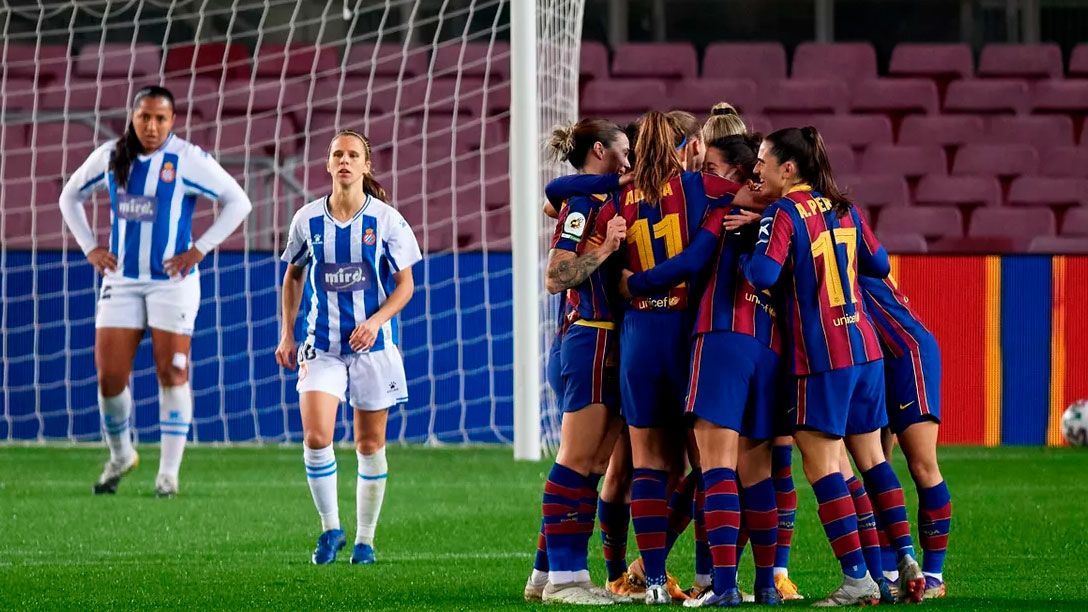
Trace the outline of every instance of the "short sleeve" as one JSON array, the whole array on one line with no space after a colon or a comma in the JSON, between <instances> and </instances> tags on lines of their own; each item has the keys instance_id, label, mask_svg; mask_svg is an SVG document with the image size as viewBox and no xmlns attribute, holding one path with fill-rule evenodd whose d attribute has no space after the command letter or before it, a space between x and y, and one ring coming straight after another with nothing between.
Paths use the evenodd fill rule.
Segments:
<instances>
[{"instance_id":1,"label":"short sleeve","mask_svg":"<svg viewBox=\"0 0 1088 612\"><path fill-rule=\"evenodd\" d=\"M394 270L398 272L404 269L409 268L422 259L422 254L415 236L410 226L400 213L391 207L386 218L389 225L385 232L387 239L385 247L385 256L390 262Z\"/></svg>"},{"instance_id":2,"label":"short sleeve","mask_svg":"<svg viewBox=\"0 0 1088 612\"><path fill-rule=\"evenodd\" d=\"M288 232L287 243L280 260L299 267L306 266L310 258L310 254L308 238L303 216L301 211L294 216Z\"/></svg>"},{"instance_id":3,"label":"short sleeve","mask_svg":"<svg viewBox=\"0 0 1088 612\"><path fill-rule=\"evenodd\" d=\"M567 200L560 213L552 243L552 248L566 251L577 252L577 248L591 230L587 226L591 218L594 206L589 197L577 196Z\"/></svg>"}]
</instances>

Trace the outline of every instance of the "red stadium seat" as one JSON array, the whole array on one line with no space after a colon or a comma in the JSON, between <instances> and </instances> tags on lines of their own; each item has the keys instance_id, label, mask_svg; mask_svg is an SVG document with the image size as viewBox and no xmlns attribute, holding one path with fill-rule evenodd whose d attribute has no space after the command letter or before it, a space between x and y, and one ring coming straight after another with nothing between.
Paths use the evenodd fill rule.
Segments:
<instances>
[{"instance_id":1,"label":"red stadium seat","mask_svg":"<svg viewBox=\"0 0 1088 612\"><path fill-rule=\"evenodd\" d=\"M817 78L840 79L849 84L877 77L876 55L872 45L866 42L838 43L819 43L808 42L799 44L795 51L791 76L795 78Z\"/></svg>"},{"instance_id":2,"label":"red stadium seat","mask_svg":"<svg viewBox=\"0 0 1088 612\"><path fill-rule=\"evenodd\" d=\"M256 58L256 74L258 78L273 78L314 75L319 78L334 75L339 77L340 59L338 49L331 46L320 46L309 44L272 44L262 44Z\"/></svg>"},{"instance_id":3,"label":"red stadium seat","mask_svg":"<svg viewBox=\"0 0 1088 612\"><path fill-rule=\"evenodd\" d=\"M1062 228L1062 235L1088 237L1088 208L1076 208L1068 211L1065 216Z\"/></svg>"},{"instance_id":4,"label":"red stadium seat","mask_svg":"<svg viewBox=\"0 0 1088 612\"><path fill-rule=\"evenodd\" d=\"M674 43L628 43L620 45L615 51L612 62L612 76L618 78L694 78L698 73L698 57L693 46L685 41Z\"/></svg>"},{"instance_id":5,"label":"red stadium seat","mask_svg":"<svg viewBox=\"0 0 1088 612\"><path fill-rule=\"evenodd\" d=\"M100 132L96 135L94 129L86 124L75 122L44 122L28 128L27 143L33 144L36 154L34 174L43 177L70 176L87 158L97 146L110 140L106 134Z\"/></svg>"},{"instance_id":6,"label":"red stadium seat","mask_svg":"<svg viewBox=\"0 0 1088 612\"><path fill-rule=\"evenodd\" d=\"M219 112L222 100L219 92L220 88L220 82L206 78L198 78L192 79L188 76L178 76L164 81L164 85L175 95L175 110L178 115L190 115L189 108L191 104L194 119L210 122L214 120Z\"/></svg>"},{"instance_id":7,"label":"red stadium seat","mask_svg":"<svg viewBox=\"0 0 1088 612\"><path fill-rule=\"evenodd\" d=\"M939 100L937 86L929 79L888 78L864 80L854 86L850 107L852 112L921 113L933 114L939 111Z\"/></svg>"},{"instance_id":8,"label":"red stadium seat","mask_svg":"<svg viewBox=\"0 0 1088 612\"><path fill-rule=\"evenodd\" d=\"M1019 145L1011 144L1002 145L970 144L960 148L955 157L952 168L952 173L960 175L995 175L1001 177L1016 176L1036 173L1039 165L1038 155L1032 146L1024 144Z\"/></svg>"},{"instance_id":9,"label":"red stadium seat","mask_svg":"<svg viewBox=\"0 0 1088 612\"><path fill-rule=\"evenodd\" d=\"M1032 87L1031 104L1032 112L1061 112L1088 113L1088 79L1056 79L1036 82Z\"/></svg>"},{"instance_id":10,"label":"red stadium seat","mask_svg":"<svg viewBox=\"0 0 1088 612\"><path fill-rule=\"evenodd\" d=\"M1026 248L1028 241L1024 238L1014 238L1003 236L968 236L959 238L946 238L935 241L930 246L930 252L951 255L987 255L1020 252Z\"/></svg>"},{"instance_id":11,"label":"red stadium seat","mask_svg":"<svg viewBox=\"0 0 1088 612\"><path fill-rule=\"evenodd\" d=\"M177 45L168 49L166 54L165 71L167 75L188 75L194 72L199 76L220 79L224 74L231 79L248 79L252 68L252 59L247 48L243 45L220 42L205 42L201 43Z\"/></svg>"},{"instance_id":12,"label":"red stadium seat","mask_svg":"<svg viewBox=\"0 0 1088 612\"><path fill-rule=\"evenodd\" d=\"M1010 186L1007 200L1010 205L1055 207L1060 206L1073 206L1088 204L1088 179L1080 178L1061 178L1038 176L1023 176L1014 180Z\"/></svg>"},{"instance_id":13,"label":"red stadium seat","mask_svg":"<svg viewBox=\"0 0 1088 612\"><path fill-rule=\"evenodd\" d=\"M944 112L992 113L1025 113L1030 105L1029 89L1026 81L1007 79L971 79L951 82L945 96L944 105Z\"/></svg>"},{"instance_id":14,"label":"red stadium seat","mask_svg":"<svg viewBox=\"0 0 1088 612\"><path fill-rule=\"evenodd\" d=\"M948 80L955 78L969 78L973 76L973 59L970 46L962 43L946 44L902 43L896 45L892 53L888 74L905 77L924 77Z\"/></svg>"},{"instance_id":15,"label":"red stadium seat","mask_svg":"<svg viewBox=\"0 0 1088 612\"><path fill-rule=\"evenodd\" d=\"M464 43L457 39L441 43L435 50L433 75L451 77L457 75L482 78L488 75L491 80L502 80L510 74L510 48L508 42L497 40L493 42L486 38Z\"/></svg>"},{"instance_id":16,"label":"red stadium seat","mask_svg":"<svg viewBox=\"0 0 1088 612\"><path fill-rule=\"evenodd\" d=\"M840 174L838 180L839 186L847 190L847 197L852 201L868 207L905 206L909 204L910 200L909 188L904 178L898 175L878 174L862 174L858 175Z\"/></svg>"},{"instance_id":17,"label":"red stadium seat","mask_svg":"<svg viewBox=\"0 0 1088 612\"><path fill-rule=\"evenodd\" d=\"M221 106L224 114L247 114L271 111L305 114L307 100L309 93L309 85L298 82L283 81L278 78L259 78L253 81L238 81L228 82L221 95Z\"/></svg>"},{"instance_id":18,"label":"red stadium seat","mask_svg":"<svg viewBox=\"0 0 1088 612\"><path fill-rule=\"evenodd\" d=\"M582 41L580 49L579 74L582 80L597 79L605 79L609 77L609 62L608 49L603 43L595 41Z\"/></svg>"},{"instance_id":19,"label":"red stadium seat","mask_svg":"<svg viewBox=\"0 0 1088 612\"><path fill-rule=\"evenodd\" d=\"M974 237L1002 237L1027 242L1037 236L1049 236L1056 234L1056 222L1053 212L1047 209L1037 209L1033 210L1002 208L982 208L973 212L968 227L968 235Z\"/></svg>"},{"instance_id":20,"label":"red stadium seat","mask_svg":"<svg viewBox=\"0 0 1088 612\"><path fill-rule=\"evenodd\" d=\"M996 144L1029 144L1039 150L1055 146L1072 145L1074 141L1073 136L1073 121L1066 115L1043 115L1041 116L995 116L989 120L985 142Z\"/></svg>"},{"instance_id":21,"label":"red stadium seat","mask_svg":"<svg viewBox=\"0 0 1088 612\"><path fill-rule=\"evenodd\" d=\"M945 151L938 145L904 145L874 144L866 149L861 162L861 171L871 174L886 174L914 178L929 174L946 174L948 167Z\"/></svg>"},{"instance_id":22,"label":"red stadium seat","mask_svg":"<svg viewBox=\"0 0 1088 612\"><path fill-rule=\"evenodd\" d=\"M595 80L587 83L582 92L581 109L584 114L590 115L597 114L611 117L617 113L639 113L649 110L666 98L666 87L659 79L626 79L624 80Z\"/></svg>"},{"instance_id":23,"label":"red stadium seat","mask_svg":"<svg viewBox=\"0 0 1088 612\"><path fill-rule=\"evenodd\" d=\"M1088 43L1080 43L1075 46L1070 56L1067 72L1069 77L1088 77Z\"/></svg>"},{"instance_id":24,"label":"red stadium seat","mask_svg":"<svg viewBox=\"0 0 1088 612\"><path fill-rule=\"evenodd\" d=\"M787 68L786 53L782 44L778 42L732 43L716 42L707 46L703 61L702 74L703 78L746 78L759 82L767 80L787 79Z\"/></svg>"},{"instance_id":25,"label":"red stadium seat","mask_svg":"<svg viewBox=\"0 0 1088 612\"><path fill-rule=\"evenodd\" d=\"M943 175L929 175L922 177L915 191L914 203L921 205L960 206L998 206L1001 201L1001 186L997 178L978 176L951 176Z\"/></svg>"},{"instance_id":26,"label":"red stadium seat","mask_svg":"<svg viewBox=\"0 0 1088 612\"><path fill-rule=\"evenodd\" d=\"M980 77L1021 78L1039 79L1044 78L1061 78L1063 73L1061 49L1057 43L1041 43L1037 44L987 44L981 51L977 73Z\"/></svg>"},{"instance_id":27,"label":"red stadium seat","mask_svg":"<svg viewBox=\"0 0 1088 612\"><path fill-rule=\"evenodd\" d=\"M878 239L888 252L892 254L924 254L928 252L928 247L924 236L918 233L908 232L904 233L890 232L878 232Z\"/></svg>"},{"instance_id":28,"label":"red stadium seat","mask_svg":"<svg viewBox=\"0 0 1088 612\"><path fill-rule=\"evenodd\" d=\"M82 47L77 58L75 73L81 77L127 78L130 73L133 78L147 79L160 73L161 65L161 51L159 46L145 43L104 43L101 45L89 44Z\"/></svg>"},{"instance_id":29,"label":"red stadium seat","mask_svg":"<svg viewBox=\"0 0 1088 612\"><path fill-rule=\"evenodd\" d=\"M429 57L426 47L409 46L406 51L403 41L389 41L379 45L368 43L354 43L349 50L346 69L349 77L369 77L372 71L376 77L397 78L402 74L406 77L412 77L428 73Z\"/></svg>"},{"instance_id":30,"label":"red stadium seat","mask_svg":"<svg viewBox=\"0 0 1088 612\"><path fill-rule=\"evenodd\" d=\"M769 118L763 115L753 115L747 114L742 117L747 127L749 132L762 134L765 135L774 130L773 125Z\"/></svg>"},{"instance_id":31,"label":"red stadium seat","mask_svg":"<svg viewBox=\"0 0 1088 612\"><path fill-rule=\"evenodd\" d=\"M848 145L837 143L827 143L826 146L828 157L835 175L853 173L857 168L857 160L853 149Z\"/></svg>"},{"instance_id":32,"label":"red stadium seat","mask_svg":"<svg viewBox=\"0 0 1088 612\"><path fill-rule=\"evenodd\" d=\"M6 70L8 79L16 78L36 79L40 86L64 80L68 69L69 57L67 45L48 45L44 44L39 47L32 43L7 42L4 66Z\"/></svg>"},{"instance_id":33,"label":"red stadium seat","mask_svg":"<svg viewBox=\"0 0 1088 612\"><path fill-rule=\"evenodd\" d=\"M17 111L32 111L35 106L35 81L32 77L9 77L2 84L3 88L0 92L3 107L10 112Z\"/></svg>"},{"instance_id":34,"label":"red stadium seat","mask_svg":"<svg viewBox=\"0 0 1088 612\"><path fill-rule=\"evenodd\" d=\"M1072 255L1088 255L1088 238L1073 237L1040 236L1031 240L1028 249L1028 253Z\"/></svg>"},{"instance_id":35,"label":"red stadium seat","mask_svg":"<svg viewBox=\"0 0 1088 612\"><path fill-rule=\"evenodd\" d=\"M963 235L962 215L958 209L950 208L922 207L899 207L883 209L878 220L877 232L881 234L897 234L912 233L921 235L928 239L943 238L947 237L958 238Z\"/></svg>"},{"instance_id":36,"label":"red stadium seat","mask_svg":"<svg viewBox=\"0 0 1088 612\"><path fill-rule=\"evenodd\" d=\"M235 156L250 155L273 155L277 153L277 144L279 155L292 155L297 149L296 127L292 116L284 115L278 118L274 115L267 114L260 116L226 118L218 126L217 136L218 142L210 143L218 153Z\"/></svg>"},{"instance_id":37,"label":"red stadium seat","mask_svg":"<svg viewBox=\"0 0 1088 612\"><path fill-rule=\"evenodd\" d=\"M764 110L769 113L811 114L816 113L841 113L846 111L849 103L849 91L842 81L834 79L799 78L774 81L765 81L760 88L760 95L764 101Z\"/></svg>"},{"instance_id":38,"label":"red stadium seat","mask_svg":"<svg viewBox=\"0 0 1088 612\"><path fill-rule=\"evenodd\" d=\"M1040 171L1044 176L1088 178L1088 147L1063 146L1046 149L1041 156Z\"/></svg>"},{"instance_id":39,"label":"red stadium seat","mask_svg":"<svg viewBox=\"0 0 1088 612\"><path fill-rule=\"evenodd\" d=\"M131 97L141 86L137 80L130 81L126 79L103 81L91 77L84 79L73 78L69 88L50 87L39 97L39 109L72 110L80 111L89 110L109 111L124 110L130 107Z\"/></svg>"},{"instance_id":40,"label":"red stadium seat","mask_svg":"<svg viewBox=\"0 0 1088 612\"><path fill-rule=\"evenodd\" d=\"M762 97L758 95L756 82L746 79L684 79L671 84L669 88L669 102L671 108L689 111L701 117L707 115L714 104L724 101L733 105L741 113L759 113L762 109Z\"/></svg>"},{"instance_id":41,"label":"red stadium seat","mask_svg":"<svg viewBox=\"0 0 1088 612\"><path fill-rule=\"evenodd\" d=\"M899 144L908 145L960 145L973 142L977 142L983 139L985 124L982 118L976 116L938 115L936 116L908 116L904 118L900 127Z\"/></svg>"},{"instance_id":42,"label":"red stadium seat","mask_svg":"<svg viewBox=\"0 0 1088 612\"><path fill-rule=\"evenodd\" d=\"M892 143L892 127L891 122L887 117L880 115L817 115L806 118L807 122L817 128L825 142L829 144L835 143L848 145L854 147L863 147L873 143ZM787 127L776 122L776 128ZM797 127L805 125L793 123Z\"/></svg>"}]
</instances>

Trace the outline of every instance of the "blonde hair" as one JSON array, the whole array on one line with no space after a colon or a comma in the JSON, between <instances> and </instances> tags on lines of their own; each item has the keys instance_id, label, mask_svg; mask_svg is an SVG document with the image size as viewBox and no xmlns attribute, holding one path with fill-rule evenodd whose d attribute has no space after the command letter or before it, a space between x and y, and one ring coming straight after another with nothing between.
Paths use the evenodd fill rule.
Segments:
<instances>
[{"instance_id":1,"label":"blonde hair","mask_svg":"<svg viewBox=\"0 0 1088 612\"><path fill-rule=\"evenodd\" d=\"M743 120L732 105L726 102L719 102L712 107L711 114L703 126L701 131L704 142L710 142L724 137L744 135L748 130Z\"/></svg>"},{"instance_id":2,"label":"blonde hair","mask_svg":"<svg viewBox=\"0 0 1088 612\"><path fill-rule=\"evenodd\" d=\"M677 147L682 143L684 136L674 117L658 111L649 111L641 118L636 149L636 161L633 171L633 187L641 192L643 200L648 203L660 202L663 187L670 179L678 175L684 170Z\"/></svg>"},{"instance_id":3,"label":"blonde hair","mask_svg":"<svg viewBox=\"0 0 1088 612\"><path fill-rule=\"evenodd\" d=\"M363 176L363 189L365 193L384 201L388 201L388 196L386 191L379 182L375 179L371 173L368 173ZM350 129L339 130L330 142L329 150L331 154L333 144L338 138L346 136L354 137L361 141L363 145L367 161L373 163L373 160L370 143L367 137L360 133ZM373 171L373 165L371 165L371 172Z\"/></svg>"}]
</instances>

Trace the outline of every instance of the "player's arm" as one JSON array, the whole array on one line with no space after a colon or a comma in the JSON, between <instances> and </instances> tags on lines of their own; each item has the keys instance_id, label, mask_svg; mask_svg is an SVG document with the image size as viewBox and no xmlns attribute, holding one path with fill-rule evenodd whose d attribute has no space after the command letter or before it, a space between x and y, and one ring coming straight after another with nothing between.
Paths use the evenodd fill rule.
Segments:
<instances>
[{"instance_id":1,"label":"player's arm","mask_svg":"<svg viewBox=\"0 0 1088 612\"><path fill-rule=\"evenodd\" d=\"M411 267L423 258L414 234L400 213L393 210L389 212L389 238L383 257L392 268L395 287L375 313L371 314L365 322L354 329L349 339L349 344L355 351L363 351L372 347L381 329L389 320L398 315L409 302L414 293L414 280Z\"/></svg>"},{"instance_id":2,"label":"player's arm","mask_svg":"<svg viewBox=\"0 0 1088 612\"><path fill-rule=\"evenodd\" d=\"M88 221L83 205L86 199L95 191L109 188L108 173L109 157L113 144L108 142L95 150L66 182L59 199L59 206L65 223L88 260L100 274L117 268L117 257L106 248L98 245L96 236Z\"/></svg>"},{"instance_id":3,"label":"player's arm","mask_svg":"<svg viewBox=\"0 0 1088 612\"><path fill-rule=\"evenodd\" d=\"M890 273L890 260L886 250L876 237L868 224L857 209L852 207L851 212L857 225L860 229L858 240L858 271L861 275L877 278L886 278Z\"/></svg>"},{"instance_id":4,"label":"player's arm","mask_svg":"<svg viewBox=\"0 0 1088 612\"><path fill-rule=\"evenodd\" d=\"M723 227L723 220L728 210L723 207L709 210L700 230L685 249L680 253L657 264L648 270L634 274L626 278L627 290L632 296L643 296L663 291L689 279L709 264L713 259Z\"/></svg>"},{"instance_id":5,"label":"player's arm","mask_svg":"<svg viewBox=\"0 0 1088 612\"><path fill-rule=\"evenodd\" d=\"M280 260L288 264L282 282L281 313L281 331L280 342L275 352L276 361L282 367L293 369L297 366L296 359L297 344L294 334L295 322L297 318L304 288L305 272L311 258L311 254L301 214L297 213L292 220L287 237L287 242Z\"/></svg>"},{"instance_id":6,"label":"player's arm","mask_svg":"<svg viewBox=\"0 0 1088 612\"><path fill-rule=\"evenodd\" d=\"M554 205L576 196L581 195L604 194L616 191L623 185L623 178L618 174L597 175L593 174L576 174L559 177L549 182L545 189L545 194L549 202Z\"/></svg>"},{"instance_id":7,"label":"player's arm","mask_svg":"<svg viewBox=\"0 0 1088 612\"><path fill-rule=\"evenodd\" d=\"M586 198L571 198L568 202L558 223L549 256L545 281L545 287L549 293L555 294L580 285L622 244L626 237L626 220L616 215L614 206L610 203L605 205L598 218L598 229L605 222L603 229L605 233L604 240L596 240L596 234L587 238L585 234L590 230L586 226L590 207ZM577 254L577 246L586 238L592 246L581 254Z\"/></svg>"},{"instance_id":8,"label":"player's arm","mask_svg":"<svg viewBox=\"0 0 1088 612\"><path fill-rule=\"evenodd\" d=\"M775 205L769 208L760 222L758 239L753 253L741 256L741 267L746 277L757 290L769 289L776 283L789 255L794 229L789 213Z\"/></svg>"}]
</instances>

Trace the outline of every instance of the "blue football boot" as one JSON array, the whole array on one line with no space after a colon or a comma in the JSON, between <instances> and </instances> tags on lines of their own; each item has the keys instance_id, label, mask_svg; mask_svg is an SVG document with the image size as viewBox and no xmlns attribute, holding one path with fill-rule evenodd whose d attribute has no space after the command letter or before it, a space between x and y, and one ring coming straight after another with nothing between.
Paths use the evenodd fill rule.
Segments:
<instances>
[{"instance_id":1,"label":"blue football boot","mask_svg":"<svg viewBox=\"0 0 1088 612\"><path fill-rule=\"evenodd\" d=\"M742 596L739 590L735 588L719 595L712 591L708 591L701 597L697 599L691 599L683 602L683 606L691 608L702 607L739 607L742 603Z\"/></svg>"},{"instance_id":2,"label":"blue football boot","mask_svg":"<svg viewBox=\"0 0 1088 612\"><path fill-rule=\"evenodd\" d=\"M352 555L350 561L353 564L372 564L376 562L374 549L371 545L359 543L356 543L353 548Z\"/></svg>"},{"instance_id":3,"label":"blue football boot","mask_svg":"<svg viewBox=\"0 0 1088 612\"><path fill-rule=\"evenodd\" d=\"M758 604L767 605L777 605L781 604L783 600L781 595L776 587L756 589L754 602Z\"/></svg>"},{"instance_id":4,"label":"blue football boot","mask_svg":"<svg viewBox=\"0 0 1088 612\"><path fill-rule=\"evenodd\" d=\"M322 533L317 540L317 545L312 555L312 563L319 565L333 563L336 559L337 554L346 544L346 538L342 529L332 529Z\"/></svg>"}]
</instances>

